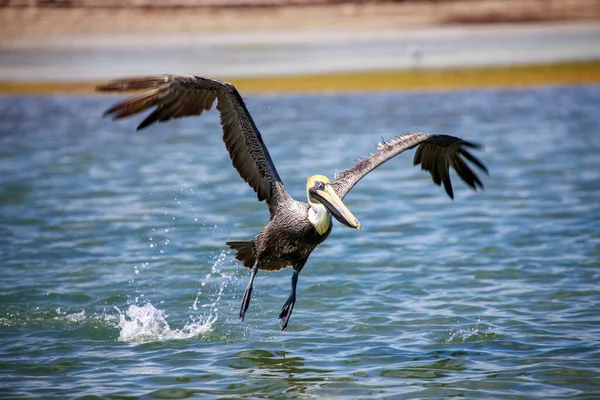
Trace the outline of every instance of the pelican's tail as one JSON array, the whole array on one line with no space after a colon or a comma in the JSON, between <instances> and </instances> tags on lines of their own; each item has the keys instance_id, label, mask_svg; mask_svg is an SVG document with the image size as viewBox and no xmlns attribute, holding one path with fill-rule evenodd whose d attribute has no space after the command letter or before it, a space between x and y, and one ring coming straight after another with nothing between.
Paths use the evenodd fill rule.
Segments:
<instances>
[{"instance_id":1,"label":"pelican's tail","mask_svg":"<svg viewBox=\"0 0 600 400\"><path fill-rule=\"evenodd\" d=\"M256 257L254 247L254 241L231 241L226 243L230 248L237 251L235 256L237 260L243 262L244 266L251 269L254 265L256 261Z\"/></svg>"}]
</instances>

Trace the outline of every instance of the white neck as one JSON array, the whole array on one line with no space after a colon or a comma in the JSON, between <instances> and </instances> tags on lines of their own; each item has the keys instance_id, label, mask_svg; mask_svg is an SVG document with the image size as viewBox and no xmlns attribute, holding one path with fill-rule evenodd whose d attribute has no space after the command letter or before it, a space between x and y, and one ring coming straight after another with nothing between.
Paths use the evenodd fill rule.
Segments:
<instances>
[{"instance_id":1,"label":"white neck","mask_svg":"<svg viewBox=\"0 0 600 400\"><path fill-rule=\"evenodd\" d=\"M326 208L321 204L315 204L311 202L309 204L308 216L309 220L313 225L319 234L322 235L329 229L330 223L330 215Z\"/></svg>"}]
</instances>

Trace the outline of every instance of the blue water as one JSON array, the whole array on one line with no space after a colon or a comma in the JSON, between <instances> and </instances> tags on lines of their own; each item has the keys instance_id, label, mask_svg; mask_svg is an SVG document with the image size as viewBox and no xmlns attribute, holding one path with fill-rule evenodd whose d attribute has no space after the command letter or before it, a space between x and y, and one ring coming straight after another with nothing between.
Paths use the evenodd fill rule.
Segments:
<instances>
[{"instance_id":1,"label":"blue water","mask_svg":"<svg viewBox=\"0 0 600 400\"><path fill-rule=\"evenodd\" d=\"M217 113L158 125L136 133L138 118L114 122L99 117L116 97L0 97L0 397L71 398L295 398L386 398L463 396L469 398L595 398L600 389L600 86L414 94L395 93L315 96L248 96L247 101L289 192L304 199L306 177L316 173L334 174L375 149L377 141L408 131L443 132L485 144L485 152L477 154L490 168L483 192L473 192L454 176L455 202L412 164L412 154L403 154L366 177L345 200L364 227L360 233L336 223L330 238L314 252L300 276L298 300L288 329L281 334L277 316L289 293L290 270L258 274L250 308L243 324L236 316L248 275L225 247L224 241L249 239L268 221L268 211L232 168L220 136Z\"/></svg>"}]
</instances>

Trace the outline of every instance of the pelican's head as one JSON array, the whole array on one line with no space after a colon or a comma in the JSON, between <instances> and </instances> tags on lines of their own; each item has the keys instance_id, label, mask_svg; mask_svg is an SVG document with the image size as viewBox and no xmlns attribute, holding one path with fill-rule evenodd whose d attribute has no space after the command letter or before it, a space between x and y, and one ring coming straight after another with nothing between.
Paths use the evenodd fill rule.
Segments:
<instances>
[{"instance_id":1,"label":"pelican's head","mask_svg":"<svg viewBox=\"0 0 600 400\"><path fill-rule=\"evenodd\" d=\"M307 182L307 194L310 207L317 212L324 207L330 213L340 222L345 225L352 228L361 229L361 224L345 205L335 191L327 177L323 175L312 175Z\"/></svg>"}]
</instances>

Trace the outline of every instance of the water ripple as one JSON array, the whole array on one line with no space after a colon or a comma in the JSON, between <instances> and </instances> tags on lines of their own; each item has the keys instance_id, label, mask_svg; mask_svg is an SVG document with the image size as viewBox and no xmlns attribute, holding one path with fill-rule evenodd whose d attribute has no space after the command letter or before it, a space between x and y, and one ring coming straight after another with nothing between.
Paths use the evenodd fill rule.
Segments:
<instances>
[{"instance_id":1,"label":"water ripple","mask_svg":"<svg viewBox=\"0 0 600 400\"><path fill-rule=\"evenodd\" d=\"M114 99L60 96L0 98L0 256L1 397L88 398L248 398L483 397L593 398L600 389L600 318L598 311L600 268L600 88L592 86L412 94L395 93L318 96L253 96L247 100L286 185L294 197L303 198L306 176L319 172L334 175L374 148L382 136L389 139L404 131L437 131L461 136L486 145L481 157L491 169L484 193L473 193L456 180L454 203L404 156L387 163L358 184L345 200L364 225L361 233L336 225L331 237L311 257L299 280L299 296L289 328L280 334L277 316L289 292L290 272L259 273L246 321L237 320L240 298L248 276L225 247L224 241L251 238L269 220L267 211L232 168L220 136L217 115L162 124L140 133L134 131L135 121L109 122L98 117Z\"/></svg>"}]
</instances>

